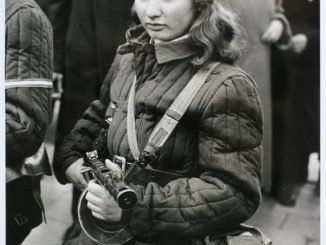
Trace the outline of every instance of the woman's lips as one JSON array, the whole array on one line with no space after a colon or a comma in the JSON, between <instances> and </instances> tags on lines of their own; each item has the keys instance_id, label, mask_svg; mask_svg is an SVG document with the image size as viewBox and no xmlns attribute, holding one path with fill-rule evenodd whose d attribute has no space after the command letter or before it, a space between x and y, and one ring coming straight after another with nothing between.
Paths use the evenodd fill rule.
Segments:
<instances>
[{"instance_id":1,"label":"woman's lips","mask_svg":"<svg viewBox=\"0 0 326 245\"><path fill-rule=\"evenodd\" d=\"M158 31L162 30L165 26L164 24L152 23L146 23L146 25L149 29L154 31Z\"/></svg>"}]
</instances>

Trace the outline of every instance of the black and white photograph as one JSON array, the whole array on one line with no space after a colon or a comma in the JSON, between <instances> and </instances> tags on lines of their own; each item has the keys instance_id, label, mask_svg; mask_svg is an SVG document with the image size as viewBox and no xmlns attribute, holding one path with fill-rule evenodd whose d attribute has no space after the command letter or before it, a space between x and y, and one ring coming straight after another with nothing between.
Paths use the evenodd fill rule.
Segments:
<instances>
[{"instance_id":1,"label":"black and white photograph","mask_svg":"<svg viewBox=\"0 0 326 245\"><path fill-rule=\"evenodd\" d=\"M1 161L3 162L1 208L2 223L0 244L13 245L312 245L326 244L326 237L322 232L325 227L325 172L322 166L325 131L323 126L325 87L323 32L325 18L322 14L326 4L319 0L5 0L2 4L0 64L1 86Z\"/></svg>"}]
</instances>

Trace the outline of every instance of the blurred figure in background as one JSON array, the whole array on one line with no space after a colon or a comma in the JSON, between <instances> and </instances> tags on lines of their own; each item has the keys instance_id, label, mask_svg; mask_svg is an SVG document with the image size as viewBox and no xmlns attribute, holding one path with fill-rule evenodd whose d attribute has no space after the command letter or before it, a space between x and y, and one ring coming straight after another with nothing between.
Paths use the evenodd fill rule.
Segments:
<instances>
[{"instance_id":1,"label":"blurred figure in background","mask_svg":"<svg viewBox=\"0 0 326 245\"><path fill-rule=\"evenodd\" d=\"M129 24L130 8L132 4L132 0L107 1L109 0L47 0L48 7L47 12L54 29L54 79L63 78L63 92L56 139L56 145L60 144L62 140L68 133L79 118L93 100L99 96L100 87L115 55L117 46L125 42L125 32ZM77 205L80 192L74 188L73 206L72 210L76 210L75 206ZM73 212L75 218L77 214Z\"/></svg>"},{"instance_id":2,"label":"blurred figure in background","mask_svg":"<svg viewBox=\"0 0 326 245\"><path fill-rule=\"evenodd\" d=\"M60 143L62 138L68 133L92 100L98 96L100 87L115 55L117 46L125 42L125 32L129 23L131 0L108 1L104 0L97 1L93 0L49 0L48 14L54 30L54 68L55 76L63 76L64 80L64 91L61 112L60 116L57 141Z\"/></svg>"},{"instance_id":3,"label":"blurred figure in background","mask_svg":"<svg viewBox=\"0 0 326 245\"><path fill-rule=\"evenodd\" d=\"M272 113L271 70L271 65L270 46L274 44L283 49L287 48L289 44L291 34L289 25L282 8L282 2L279 0L267 0L269 1L253 0L240 1L238 0L231 0L230 5L238 12L248 40L247 49L238 63L241 67L251 75L257 83L262 103L264 115L264 136L263 143L264 153L263 164L262 187L265 191L270 191L271 187L272 165Z\"/></svg>"},{"instance_id":4,"label":"blurred figure in background","mask_svg":"<svg viewBox=\"0 0 326 245\"><path fill-rule=\"evenodd\" d=\"M51 169L48 161L42 161L45 151L43 141L51 113L51 104L53 61L52 29L49 21L40 8L33 0L6 0L5 19L6 28L5 37L5 100L6 150L6 240L8 245L21 244L33 228L39 225L42 221L43 206L40 193L40 179L43 174L51 175ZM41 159L30 158L33 154L40 156Z\"/></svg>"},{"instance_id":5,"label":"blurred figure in background","mask_svg":"<svg viewBox=\"0 0 326 245\"><path fill-rule=\"evenodd\" d=\"M289 206L295 205L296 197L298 191L298 187L306 181L307 177L307 169L310 153L320 151L319 99L320 83L320 59L319 11L319 0L284 0L284 7L286 15L290 22L294 34L291 40L291 50L274 55L274 74L276 85L275 93L279 94L276 101L282 108L275 108L276 112L279 113L278 121L283 120L278 125L278 130L281 134L276 135L277 141L275 155L275 165L273 177L274 186L273 193L278 201L282 204Z\"/></svg>"}]
</instances>

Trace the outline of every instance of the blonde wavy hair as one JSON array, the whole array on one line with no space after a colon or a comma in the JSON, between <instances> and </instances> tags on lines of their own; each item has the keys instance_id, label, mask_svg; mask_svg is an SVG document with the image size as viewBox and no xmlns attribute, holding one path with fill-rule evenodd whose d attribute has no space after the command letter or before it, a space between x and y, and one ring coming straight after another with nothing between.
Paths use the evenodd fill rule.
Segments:
<instances>
[{"instance_id":1,"label":"blonde wavy hair","mask_svg":"<svg viewBox=\"0 0 326 245\"><path fill-rule=\"evenodd\" d=\"M227 63L232 63L240 57L244 49L246 44L244 32L238 22L238 17L228 6L225 0L193 0L194 7L197 15L195 20L189 32L190 37L194 45L199 48L199 53L197 57L195 57L192 63L197 66L203 65L212 60L221 60Z\"/></svg>"}]
</instances>

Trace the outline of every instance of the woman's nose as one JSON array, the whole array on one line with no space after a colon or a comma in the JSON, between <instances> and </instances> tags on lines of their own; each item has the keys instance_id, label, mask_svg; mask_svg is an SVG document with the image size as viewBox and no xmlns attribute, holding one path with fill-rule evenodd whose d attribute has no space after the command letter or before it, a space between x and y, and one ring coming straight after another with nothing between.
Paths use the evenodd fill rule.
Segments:
<instances>
[{"instance_id":1,"label":"woman's nose","mask_svg":"<svg viewBox=\"0 0 326 245\"><path fill-rule=\"evenodd\" d=\"M148 1L148 4L147 4L145 13L147 17L152 19L158 17L162 14L162 11L158 0L152 0Z\"/></svg>"}]
</instances>

